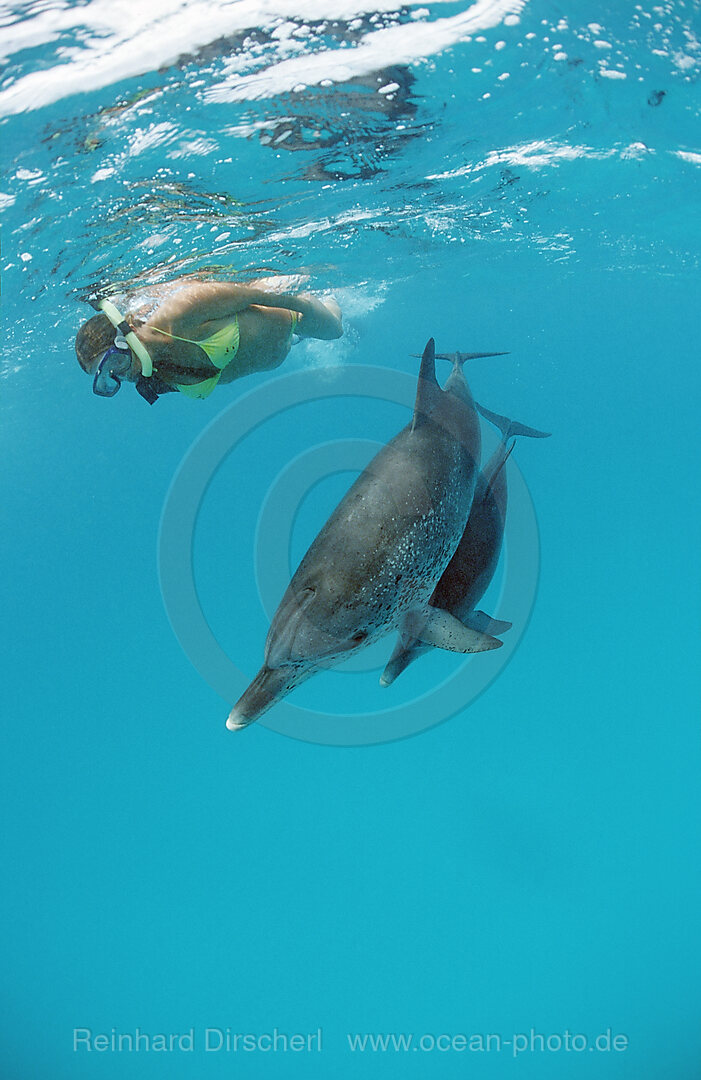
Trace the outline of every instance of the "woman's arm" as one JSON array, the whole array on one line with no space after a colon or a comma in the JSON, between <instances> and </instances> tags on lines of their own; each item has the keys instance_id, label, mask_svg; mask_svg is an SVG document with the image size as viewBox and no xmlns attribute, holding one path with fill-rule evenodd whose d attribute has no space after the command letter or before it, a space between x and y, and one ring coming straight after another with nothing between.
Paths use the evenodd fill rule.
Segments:
<instances>
[{"instance_id":1,"label":"woman's arm","mask_svg":"<svg viewBox=\"0 0 701 1080\"><path fill-rule=\"evenodd\" d=\"M279 308L296 311L302 316L298 325L298 332L303 335L330 340L342 336L341 314L337 304L331 300L325 303L308 294L289 294L270 292L248 285L220 282L195 282L185 285L160 305L153 318L153 322L168 322L175 331L185 336L195 331L204 323L229 317L252 306Z\"/></svg>"}]
</instances>

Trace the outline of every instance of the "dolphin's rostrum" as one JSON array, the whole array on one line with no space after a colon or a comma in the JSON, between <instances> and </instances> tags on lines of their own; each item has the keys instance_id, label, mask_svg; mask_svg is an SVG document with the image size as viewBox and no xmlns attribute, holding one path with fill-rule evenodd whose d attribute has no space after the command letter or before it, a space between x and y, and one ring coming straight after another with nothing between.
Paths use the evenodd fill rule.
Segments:
<instances>
[{"instance_id":1,"label":"dolphin's rostrum","mask_svg":"<svg viewBox=\"0 0 701 1080\"><path fill-rule=\"evenodd\" d=\"M422 357L412 421L380 451L354 483L309 548L291 582L272 621L266 643L263 666L229 715L227 726L234 731L249 725L291 690L321 668L330 666L409 621L412 637L457 652L477 652L497 648L503 643L489 634L462 624L455 616L428 603L463 534L473 498L479 467L481 444L479 419L462 368L462 353L442 390L435 375L435 344L430 339Z\"/></svg>"}]
</instances>

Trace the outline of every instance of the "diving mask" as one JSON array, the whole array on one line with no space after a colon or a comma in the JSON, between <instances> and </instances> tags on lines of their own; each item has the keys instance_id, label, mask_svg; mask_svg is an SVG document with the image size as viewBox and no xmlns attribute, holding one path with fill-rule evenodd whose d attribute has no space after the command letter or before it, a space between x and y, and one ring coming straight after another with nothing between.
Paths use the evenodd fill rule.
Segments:
<instances>
[{"instance_id":1,"label":"diving mask","mask_svg":"<svg viewBox=\"0 0 701 1080\"><path fill-rule=\"evenodd\" d=\"M110 300L104 299L92 303L96 310L103 312L118 333L114 343L104 354L98 366L93 386L94 391L101 396L115 396L121 384L116 376L125 376L130 369L131 361L129 354L130 348L141 364L141 377L148 379L153 375L154 370L152 360L146 347L131 328L122 314ZM101 383L108 387L109 392L97 389L99 377L104 367L106 370L106 381ZM129 360L129 369L125 365L125 360L118 361L114 353Z\"/></svg>"},{"instance_id":2,"label":"diving mask","mask_svg":"<svg viewBox=\"0 0 701 1080\"><path fill-rule=\"evenodd\" d=\"M129 375L132 369L132 363L131 352L127 343L122 337L118 336L115 341L104 353L96 369L93 384L93 391L96 395L104 397L112 397L120 390L121 380Z\"/></svg>"}]
</instances>

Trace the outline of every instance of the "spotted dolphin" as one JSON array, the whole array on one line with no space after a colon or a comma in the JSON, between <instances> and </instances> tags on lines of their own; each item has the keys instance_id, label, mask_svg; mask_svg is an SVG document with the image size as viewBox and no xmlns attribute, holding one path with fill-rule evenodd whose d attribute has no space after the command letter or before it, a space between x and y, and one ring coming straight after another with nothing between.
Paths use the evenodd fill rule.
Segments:
<instances>
[{"instance_id":1,"label":"spotted dolphin","mask_svg":"<svg viewBox=\"0 0 701 1080\"><path fill-rule=\"evenodd\" d=\"M412 422L379 451L338 505L304 556L275 614L266 640L263 666L230 713L226 726L235 731L247 726L307 678L403 625L411 628L412 636L439 647L461 652L483 651L499 647L503 643L494 637L461 624L454 616L427 604L465 529L478 474L481 448L480 423L461 365L456 363L442 390L435 374L435 344L430 339L421 360Z\"/></svg>"},{"instance_id":2,"label":"spotted dolphin","mask_svg":"<svg viewBox=\"0 0 701 1080\"><path fill-rule=\"evenodd\" d=\"M502 438L499 445L477 479L474 498L465 530L456 550L431 597L430 605L448 612L473 629L494 635L503 633L511 627L511 623L493 619L476 607L491 582L499 560L505 527L508 496L506 463L515 445L515 437L547 438L549 434L524 425L495 413L476 403L477 410L500 430ZM381 685L388 686L415 660L429 650L430 646L412 634L407 626L402 625L394 651L380 679ZM456 361L456 354L439 354L439 358Z\"/></svg>"}]
</instances>

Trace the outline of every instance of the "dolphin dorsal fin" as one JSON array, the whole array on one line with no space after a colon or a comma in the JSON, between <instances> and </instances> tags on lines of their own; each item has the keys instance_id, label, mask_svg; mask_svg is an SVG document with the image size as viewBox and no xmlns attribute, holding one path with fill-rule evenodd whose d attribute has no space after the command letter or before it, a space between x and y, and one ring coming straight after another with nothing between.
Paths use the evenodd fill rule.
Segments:
<instances>
[{"instance_id":1,"label":"dolphin dorsal fin","mask_svg":"<svg viewBox=\"0 0 701 1080\"><path fill-rule=\"evenodd\" d=\"M418 423L430 416L436 404L441 391L436 378L435 365L435 340L431 337L426 345L422 356L417 385L417 390L411 430L415 429Z\"/></svg>"}]
</instances>

